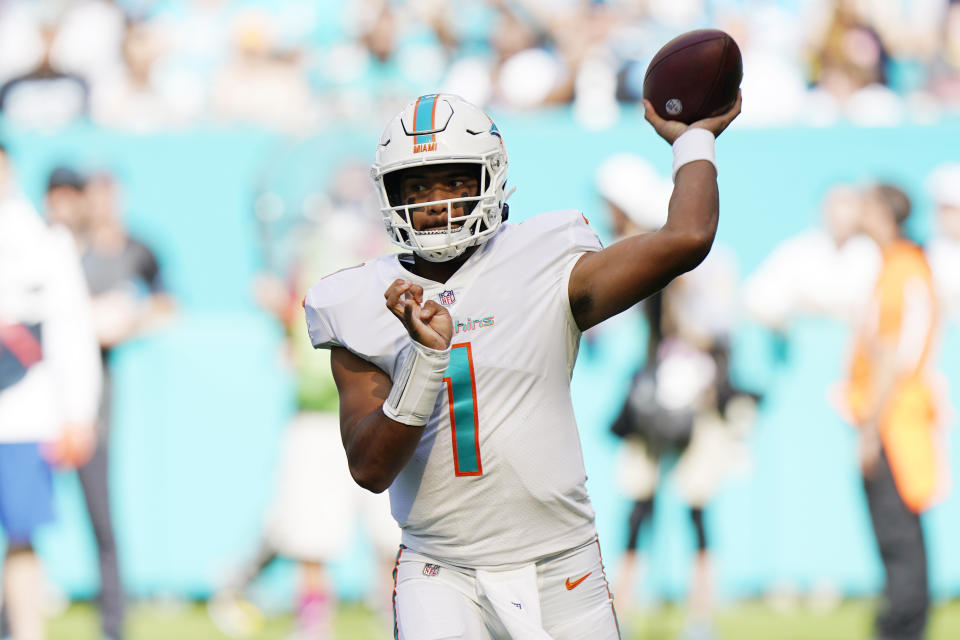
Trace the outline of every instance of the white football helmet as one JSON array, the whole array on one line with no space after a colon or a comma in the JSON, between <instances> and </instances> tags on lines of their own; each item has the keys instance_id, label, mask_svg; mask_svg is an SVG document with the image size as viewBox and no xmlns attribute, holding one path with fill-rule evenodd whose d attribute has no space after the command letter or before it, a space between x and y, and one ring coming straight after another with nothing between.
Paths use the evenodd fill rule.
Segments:
<instances>
[{"instance_id":1,"label":"white football helmet","mask_svg":"<svg viewBox=\"0 0 960 640\"><path fill-rule=\"evenodd\" d=\"M371 174L376 184L384 223L392 242L432 262L448 261L459 256L469 247L483 243L495 232L505 217L505 188L508 162L506 149L498 129L489 116L480 109L458 96L450 94L429 94L420 97L406 106L388 125L381 136ZM412 223L412 209L434 203L402 204L391 192L389 174L413 167L438 164L477 164L480 188L478 196L438 201L447 204L447 228L416 232ZM466 215L453 217L454 207L474 202Z\"/></svg>"}]
</instances>

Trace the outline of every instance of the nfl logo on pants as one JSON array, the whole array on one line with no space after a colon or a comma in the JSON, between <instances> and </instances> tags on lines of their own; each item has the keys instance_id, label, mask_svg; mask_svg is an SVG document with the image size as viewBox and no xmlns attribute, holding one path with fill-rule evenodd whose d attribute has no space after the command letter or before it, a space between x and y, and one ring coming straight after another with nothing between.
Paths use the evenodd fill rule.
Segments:
<instances>
[{"instance_id":1,"label":"nfl logo on pants","mask_svg":"<svg viewBox=\"0 0 960 640\"><path fill-rule=\"evenodd\" d=\"M433 577L438 576L440 568L439 565L426 563L423 570L423 575Z\"/></svg>"}]
</instances>

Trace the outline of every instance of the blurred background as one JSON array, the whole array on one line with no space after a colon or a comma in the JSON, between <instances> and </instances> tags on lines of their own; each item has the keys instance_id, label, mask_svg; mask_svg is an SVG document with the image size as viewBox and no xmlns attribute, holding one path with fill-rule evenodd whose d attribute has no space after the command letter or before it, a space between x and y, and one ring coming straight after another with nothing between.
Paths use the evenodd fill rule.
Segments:
<instances>
[{"instance_id":1,"label":"blurred background","mask_svg":"<svg viewBox=\"0 0 960 640\"><path fill-rule=\"evenodd\" d=\"M775 250L793 237L819 230L843 244L831 223L837 188L853 199L874 180L896 184L913 204L908 234L926 247L945 246L938 280L945 306L960 287L956 211L960 211L960 136L960 3L946 0L275 0L0 0L0 136L15 172L15 186L50 223L111 218L149 251L137 264L135 293L99 302L100 324L150 300L152 320L104 345L110 373L109 494L120 575L131 606L126 638L224 638L203 606L257 550L282 466L283 436L303 400L303 363L294 344L307 336L298 304L313 278L387 250L367 173L381 128L404 104L422 93L452 91L489 110L510 153L511 223L554 209L580 208L606 243L616 239L616 182L602 167L617 153L639 155L669 187L671 151L644 121L637 107L647 62L666 41L689 28L720 27L735 37L744 56L743 114L717 143L722 216L717 241L728 279L691 303L706 323L723 324L732 383L755 399L755 414L728 428L724 470L702 511L709 533L720 638L869 638L871 610L883 580L857 464L856 435L830 398L846 371L857 300L870 294L869 261L800 249L773 268ZM586 333L573 379L574 399L601 543L611 582L619 577L633 499L618 478L622 441L610 431L637 370L645 364L650 327L645 315L631 310ZM698 545L666 459L651 526L641 531L642 568L631 582L636 601L623 623L625 637L670 638L681 632ZM98 548L77 474L68 470L55 475L56 519L36 540L49 585L50 638L97 639ZM336 627L343 638L388 637L390 624L376 603L382 569L372 524L358 516L336 554L324 559L340 605ZM934 610L930 638L958 638L960 631L960 495L945 483L942 498L924 516ZM229 632L264 638L285 637L294 623L296 564L281 553L244 589L264 620ZM960 316L944 307L937 355L943 408L960 399ZM941 452L955 476L960 463L953 411L944 410ZM309 494L322 506L337 490L315 485ZM868 273L852 284L837 282L862 267ZM76 197L65 205L52 196L64 187Z\"/></svg>"}]
</instances>

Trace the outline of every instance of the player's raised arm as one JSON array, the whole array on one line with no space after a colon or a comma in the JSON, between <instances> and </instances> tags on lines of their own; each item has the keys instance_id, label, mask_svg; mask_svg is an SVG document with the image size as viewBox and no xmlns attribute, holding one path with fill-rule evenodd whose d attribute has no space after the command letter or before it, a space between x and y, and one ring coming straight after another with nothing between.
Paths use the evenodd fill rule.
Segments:
<instances>
[{"instance_id":1,"label":"player's raised arm","mask_svg":"<svg viewBox=\"0 0 960 640\"><path fill-rule=\"evenodd\" d=\"M713 141L740 112L741 99L740 95L727 113L687 125L678 121L668 121L659 117L649 102L645 101L645 116L655 129L674 149L674 187L669 204L667 221L659 231L629 237L597 252L585 254L573 269L568 288L571 306L578 326L582 331L626 309L665 286L674 278L696 267L708 254L717 229L719 210L719 201L713 152Z\"/></svg>"},{"instance_id":2,"label":"player's raised arm","mask_svg":"<svg viewBox=\"0 0 960 640\"><path fill-rule=\"evenodd\" d=\"M331 352L331 364L339 395L341 434L352 477L361 486L377 494L387 489L412 456L435 405L449 358L449 347L452 335L452 323L449 313L434 301L423 301L423 288L405 280L396 280L385 293L386 306L404 326L410 336L410 343L402 356L404 360L395 384L383 370L343 348L334 348Z\"/></svg>"}]
</instances>

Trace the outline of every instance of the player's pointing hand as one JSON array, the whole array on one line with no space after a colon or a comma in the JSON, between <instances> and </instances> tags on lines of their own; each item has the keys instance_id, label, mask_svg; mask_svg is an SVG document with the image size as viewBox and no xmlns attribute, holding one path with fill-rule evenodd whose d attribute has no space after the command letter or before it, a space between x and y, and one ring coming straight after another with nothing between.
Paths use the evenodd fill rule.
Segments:
<instances>
[{"instance_id":1,"label":"player's pointing hand","mask_svg":"<svg viewBox=\"0 0 960 640\"><path fill-rule=\"evenodd\" d=\"M399 279L393 282L384 294L387 308L401 321L411 338L427 347L440 350L446 349L451 343L453 326L451 317L446 309L433 300L423 301L423 288L411 282Z\"/></svg>"}]
</instances>

